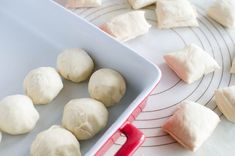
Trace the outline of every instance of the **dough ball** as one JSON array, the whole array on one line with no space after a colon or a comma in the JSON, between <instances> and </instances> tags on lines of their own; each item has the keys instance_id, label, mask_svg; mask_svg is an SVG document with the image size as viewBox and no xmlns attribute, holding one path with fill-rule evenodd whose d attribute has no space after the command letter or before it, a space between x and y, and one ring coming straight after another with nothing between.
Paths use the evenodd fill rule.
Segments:
<instances>
[{"instance_id":1,"label":"dough ball","mask_svg":"<svg viewBox=\"0 0 235 156\"><path fill-rule=\"evenodd\" d=\"M24 88L25 92L32 100L34 104L47 104L53 100L56 97L63 87L63 84L60 76L54 68L50 67L40 67L29 72L25 78L24 81Z\"/></svg>"},{"instance_id":2,"label":"dough ball","mask_svg":"<svg viewBox=\"0 0 235 156\"><path fill-rule=\"evenodd\" d=\"M199 26L197 19L197 14L196 9L192 6L188 0L158 0L157 3L156 12L157 16L158 26L160 28L167 28L182 27L191 26L191 27L195 26Z\"/></svg>"},{"instance_id":3,"label":"dough ball","mask_svg":"<svg viewBox=\"0 0 235 156\"><path fill-rule=\"evenodd\" d=\"M117 40L122 41L127 41L135 38L139 36L143 35L147 33L151 27L151 26L146 20L144 11L130 11L132 12L125 13L117 16L111 19L105 23L100 26L100 27L102 30L116 38Z\"/></svg>"},{"instance_id":4,"label":"dough ball","mask_svg":"<svg viewBox=\"0 0 235 156\"><path fill-rule=\"evenodd\" d=\"M221 88L215 91L215 100L218 107L227 119L232 122L235 122L235 86L233 86L229 87Z\"/></svg>"},{"instance_id":5,"label":"dough ball","mask_svg":"<svg viewBox=\"0 0 235 156\"><path fill-rule=\"evenodd\" d=\"M126 90L126 86L124 78L117 72L111 69L104 68L95 72L91 77L88 84L88 90L90 94L91 97L103 103L108 107L113 105L119 102L124 95Z\"/></svg>"},{"instance_id":6,"label":"dough ball","mask_svg":"<svg viewBox=\"0 0 235 156\"><path fill-rule=\"evenodd\" d=\"M234 28L235 26L235 1L233 0L216 0L208 10L207 14L213 19L224 26L228 28Z\"/></svg>"},{"instance_id":7,"label":"dough ball","mask_svg":"<svg viewBox=\"0 0 235 156\"><path fill-rule=\"evenodd\" d=\"M8 96L1 100L0 103L0 129L5 132L9 134L15 135L22 134L29 132L34 128L39 118L39 115L32 102L30 98L24 95L11 95L13 96Z\"/></svg>"},{"instance_id":8,"label":"dough ball","mask_svg":"<svg viewBox=\"0 0 235 156\"><path fill-rule=\"evenodd\" d=\"M31 146L31 151L30 151L32 156L81 156L79 143L76 138L72 133L65 129L59 126L53 126L47 130L43 131L37 135L36 139L33 142Z\"/></svg>"},{"instance_id":9,"label":"dough ball","mask_svg":"<svg viewBox=\"0 0 235 156\"><path fill-rule=\"evenodd\" d=\"M68 49L63 51L57 58L57 66L60 73L65 79L70 80L74 82L80 82L88 79L92 73L94 68L94 64L92 59L91 58L88 54L88 53L81 49Z\"/></svg>"},{"instance_id":10,"label":"dough ball","mask_svg":"<svg viewBox=\"0 0 235 156\"><path fill-rule=\"evenodd\" d=\"M90 98L84 98L80 99L76 99L72 100L67 104L66 105L64 109L62 121L62 125L67 129L71 131L77 138L79 140L84 140L92 138L95 135L105 127L107 123L108 119L108 112L105 106L100 102Z\"/></svg>"},{"instance_id":11,"label":"dough ball","mask_svg":"<svg viewBox=\"0 0 235 156\"><path fill-rule=\"evenodd\" d=\"M217 126L220 121L218 115L208 108L200 104L190 101L185 101L180 104L178 108L175 112L172 117L171 117L165 122L163 126L163 130L167 132L181 144L185 147L193 151L197 150L211 135Z\"/></svg>"},{"instance_id":12,"label":"dough ball","mask_svg":"<svg viewBox=\"0 0 235 156\"><path fill-rule=\"evenodd\" d=\"M216 70L220 69L220 67L216 61L205 51L196 45L195 44L192 44L188 45L183 49L164 55L164 58L166 62L173 71L184 81L189 84L194 82L199 79L205 75L210 73Z\"/></svg>"}]
</instances>

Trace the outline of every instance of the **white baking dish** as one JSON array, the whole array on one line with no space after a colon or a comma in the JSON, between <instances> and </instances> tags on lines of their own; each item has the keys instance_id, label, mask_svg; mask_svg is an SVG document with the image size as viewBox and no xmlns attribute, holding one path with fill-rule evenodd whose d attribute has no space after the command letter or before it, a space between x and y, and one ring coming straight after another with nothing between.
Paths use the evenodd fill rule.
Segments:
<instances>
[{"instance_id":1,"label":"white baking dish","mask_svg":"<svg viewBox=\"0 0 235 156\"><path fill-rule=\"evenodd\" d=\"M1 73L0 80L0 98L9 95L23 93L22 82L27 72L34 68L42 66L51 66L55 67L56 58L63 48L79 47L86 49L94 59L97 67L106 67L115 69L121 72L127 80L127 92L120 104L109 109L110 113L108 127L91 140L81 142L81 150L83 155L102 155L111 143L119 136L121 131L137 132L136 134L141 134L130 125L125 123L128 120L132 121L142 109L145 100L160 80L161 74L159 68L155 66L131 50L106 35L94 26L53 2L46 0L22 0L18 1L10 0L0 0L0 69ZM71 99L89 96L87 90L87 82L79 84L72 83L64 80L64 88L57 98L51 104L36 107L40 114L40 119L35 128L31 133L25 135L15 136L4 134L0 148L0 156L25 156L29 155L30 146L34 138L39 132L48 128L54 124L60 124L63 108L66 103ZM137 140L127 148L123 148L126 154L130 154L143 142L143 137L139 138L135 137L142 140Z\"/></svg>"}]
</instances>

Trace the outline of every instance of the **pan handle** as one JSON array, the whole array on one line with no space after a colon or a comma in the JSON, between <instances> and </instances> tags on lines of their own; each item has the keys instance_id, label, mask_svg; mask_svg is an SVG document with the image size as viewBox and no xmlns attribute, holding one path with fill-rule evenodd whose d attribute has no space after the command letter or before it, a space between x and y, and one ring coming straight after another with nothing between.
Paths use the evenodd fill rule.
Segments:
<instances>
[{"instance_id":1,"label":"pan handle","mask_svg":"<svg viewBox=\"0 0 235 156\"><path fill-rule=\"evenodd\" d=\"M133 155L134 152L138 149L140 145L144 142L145 138L144 134L138 129L129 122L128 121L119 129L121 133L123 133L126 137L127 139L123 146L121 147L115 155L116 156L129 156Z\"/></svg>"}]
</instances>

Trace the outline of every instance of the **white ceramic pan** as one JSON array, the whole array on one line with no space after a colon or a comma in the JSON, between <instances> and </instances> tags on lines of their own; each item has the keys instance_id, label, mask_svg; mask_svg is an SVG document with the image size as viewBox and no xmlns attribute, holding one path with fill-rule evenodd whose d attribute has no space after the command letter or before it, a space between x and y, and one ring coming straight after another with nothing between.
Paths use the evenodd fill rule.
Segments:
<instances>
[{"instance_id":1,"label":"white ceramic pan","mask_svg":"<svg viewBox=\"0 0 235 156\"><path fill-rule=\"evenodd\" d=\"M81 141L81 151L83 155L102 155L115 140L123 133L128 137L125 144L116 155L131 155L144 140L143 134L128 122L133 120L142 110L148 96L160 80L161 74L158 68L134 52L105 34L94 26L53 2L48 0L22 0L18 1L12 0L0 0L0 69L1 73L0 78L0 98L12 94L23 93L23 89L22 84L24 77L31 69L42 66L51 66L55 67L57 55L65 48L80 47L88 51L95 61L96 68L105 67L116 69L123 74L127 82L127 91L125 96L119 104L109 109L110 114L108 126L104 130L92 139L87 141ZM88 97L87 86L87 82L79 84L72 83L64 80L64 88L57 98L51 104L36 107L40 114L40 119L35 128L31 133L25 135L15 136L4 134L0 147L0 156L26 156L30 155L29 151L32 141L39 132L48 128L54 124L60 124L62 114L64 105L71 99L84 97Z\"/></svg>"}]
</instances>

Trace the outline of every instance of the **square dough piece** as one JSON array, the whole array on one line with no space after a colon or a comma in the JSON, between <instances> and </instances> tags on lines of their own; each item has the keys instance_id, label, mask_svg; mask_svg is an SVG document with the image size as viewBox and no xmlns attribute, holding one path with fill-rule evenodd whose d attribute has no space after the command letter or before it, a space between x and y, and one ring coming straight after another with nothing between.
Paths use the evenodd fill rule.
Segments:
<instances>
[{"instance_id":1,"label":"square dough piece","mask_svg":"<svg viewBox=\"0 0 235 156\"><path fill-rule=\"evenodd\" d=\"M102 4L101 0L57 0L66 7L71 8L82 8L93 7L97 7L101 6L101 2Z\"/></svg>"},{"instance_id":2,"label":"square dough piece","mask_svg":"<svg viewBox=\"0 0 235 156\"><path fill-rule=\"evenodd\" d=\"M192 6L188 0L158 0L157 3L156 11L158 23L158 27L161 28L166 28L181 27L192 26L190 27L199 26L197 19L197 14L196 9Z\"/></svg>"},{"instance_id":3,"label":"square dough piece","mask_svg":"<svg viewBox=\"0 0 235 156\"><path fill-rule=\"evenodd\" d=\"M232 66L230 70L230 73L235 74L235 59L234 57L232 64Z\"/></svg>"},{"instance_id":4,"label":"square dough piece","mask_svg":"<svg viewBox=\"0 0 235 156\"><path fill-rule=\"evenodd\" d=\"M120 41L127 41L136 37L144 34L148 32L151 26L146 20L145 17L145 12L143 11L132 11L127 13L119 15L113 18L99 27L106 32L118 39Z\"/></svg>"},{"instance_id":5,"label":"square dough piece","mask_svg":"<svg viewBox=\"0 0 235 156\"><path fill-rule=\"evenodd\" d=\"M166 62L173 71L184 81L189 84L201 78L202 76L214 71L218 69L220 69L220 67L216 61L205 51L196 45L194 44L190 44L183 49L176 52L170 53L169 53L163 56Z\"/></svg>"},{"instance_id":6,"label":"square dough piece","mask_svg":"<svg viewBox=\"0 0 235 156\"><path fill-rule=\"evenodd\" d=\"M216 90L215 93L215 100L218 107L228 120L232 122L235 122L235 86L230 86L232 87L228 87Z\"/></svg>"},{"instance_id":7,"label":"square dough piece","mask_svg":"<svg viewBox=\"0 0 235 156\"><path fill-rule=\"evenodd\" d=\"M139 9L145 7L154 3L156 3L157 0L128 0L130 5L131 5L133 9Z\"/></svg>"},{"instance_id":8,"label":"square dough piece","mask_svg":"<svg viewBox=\"0 0 235 156\"><path fill-rule=\"evenodd\" d=\"M216 127L220 121L218 115L208 108L197 103L190 101L183 101L179 106L175 113L166 121L162 127L164 131L168 133L174 138L181 144L185 147L193 151L197 150L209 137L213 132Z\"/></svg>"},{"instance_id":9,"label":"square dough piece","mask_svg":"<svg viewBox=\"0 0 235 156\"><path fill-rule=\"evenodd\" d=\"M219 23L226 27L230 28L234 28L235 26L235 1L233 0L216 0L209 9L207 13L208 13L209 16Z\"/></svg>"}]
</instances>

